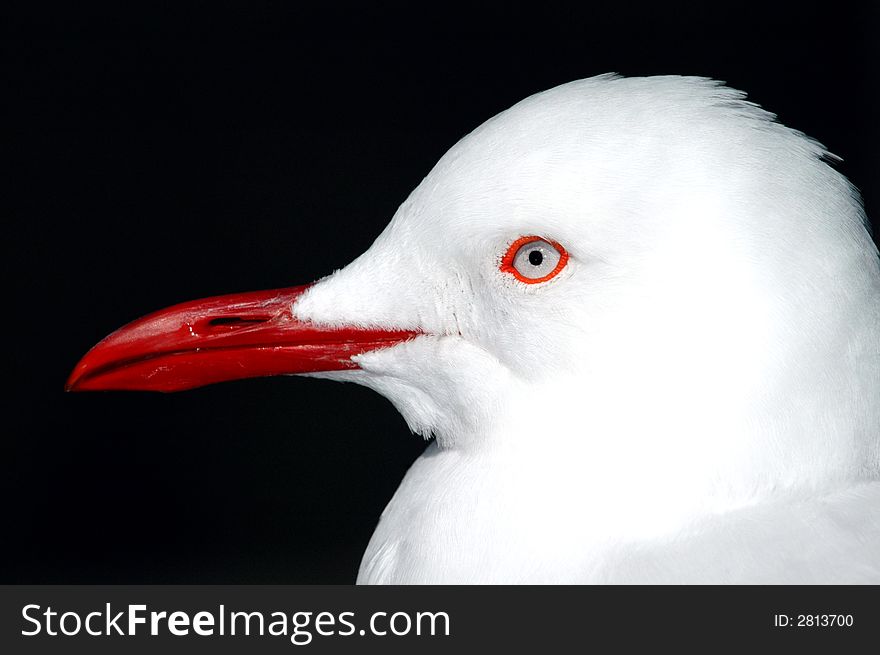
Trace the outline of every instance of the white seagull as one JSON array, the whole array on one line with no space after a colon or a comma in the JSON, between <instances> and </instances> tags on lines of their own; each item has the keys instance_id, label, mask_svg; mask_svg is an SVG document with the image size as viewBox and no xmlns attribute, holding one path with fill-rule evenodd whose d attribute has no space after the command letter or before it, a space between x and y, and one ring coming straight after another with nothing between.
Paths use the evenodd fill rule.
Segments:
<instances>
[{"instance_id":1,"label":"white seagull","mask_svg":"<svg viewBox=\"0 0 880 655\"><path fill-rule=\"evenodd\" d=\"M833 157L818 143L785 126L737 91L707 79L675 76L632 78L604 75L563 85L527 98L488 121L456 144L409 196L368 251L346 267L310 286L219 297L179 305L138 320L109 336L86 355L72 374L68 388L178 390L234 378L303 373L363 384L391 399L413 431L433 440L406 475L384 512L362 560L359 583L880 583L880 266L856 189L827 163Z\"/></svg>"}]
</instances>

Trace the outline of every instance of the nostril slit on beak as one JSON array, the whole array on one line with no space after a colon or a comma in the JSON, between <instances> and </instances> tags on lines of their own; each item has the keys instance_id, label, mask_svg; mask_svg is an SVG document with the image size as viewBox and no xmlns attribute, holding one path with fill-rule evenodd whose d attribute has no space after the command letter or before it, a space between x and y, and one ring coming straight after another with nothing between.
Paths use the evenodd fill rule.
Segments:
<instances>
[{"instance_id":1,"label":"nostril slit on beak","mask_svg":"<svg viewBox=\"0 0 880 655\"><path fill-rule=\"evenodd\" d=\"M268 321L269 317L245 318L234 316L230 316L228 317L220 317L212 319L208 322L209 327L222 326L234 326L263 323Z\"/></svg>"}]
</instances>

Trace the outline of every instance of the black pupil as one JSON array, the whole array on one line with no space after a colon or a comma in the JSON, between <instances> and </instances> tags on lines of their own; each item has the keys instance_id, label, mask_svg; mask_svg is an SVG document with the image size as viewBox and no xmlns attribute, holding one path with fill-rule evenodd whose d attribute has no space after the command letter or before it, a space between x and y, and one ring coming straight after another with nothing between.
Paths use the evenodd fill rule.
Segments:
<instances>
[{"instance_id":1,"label":"black pupil","mask_svg":"<svg viewBox=\"0 0 880 655\"><path fill-rule=\"evenodd\" d=\"M540 250L534 250L529 253L528 259L530 263L535 266L539 266L543 261L543 255Z\"/></svg>"}]
</instances>

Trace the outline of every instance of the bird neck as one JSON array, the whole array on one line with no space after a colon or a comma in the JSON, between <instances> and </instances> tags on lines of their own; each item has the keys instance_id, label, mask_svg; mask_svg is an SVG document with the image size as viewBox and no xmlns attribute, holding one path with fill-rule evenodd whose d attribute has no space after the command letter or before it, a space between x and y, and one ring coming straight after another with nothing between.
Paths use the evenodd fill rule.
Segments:
<instances>
[{"instance_id":1,"label":"bird neck","mask_svg":"<svg viewBox=\"0 0 880 655\"><path fill-rule=\"evenodd\" d=\"M497 489L523 489L520 505L554 506L588 520L600 534L639 538L676 529L700 517L744 507L778 496L829 489L853 475L851 468L836 468L805 450L785 450L787 442L773 433L777 428L772 421L742 412L722 414L721 405L711 407L665 406L652 400L628 397L614 389L604 395L600 390L565 384L542 388L532 385L510 386L500 409L470 432L461 432L453 445L445 445L481 463L476 470L495 480ZM618 406L612 398L626 398L626 406Z\"/></svg>"}]
</instances>

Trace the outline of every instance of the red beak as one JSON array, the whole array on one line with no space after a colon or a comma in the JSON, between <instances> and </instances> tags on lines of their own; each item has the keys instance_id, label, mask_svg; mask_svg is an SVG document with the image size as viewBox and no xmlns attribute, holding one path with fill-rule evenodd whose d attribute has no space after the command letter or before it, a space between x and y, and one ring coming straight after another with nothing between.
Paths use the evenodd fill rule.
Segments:
<instances>
[{"instance_id":1,"label":"red beak","mask_svg":"<svg viewBox=\"0 0 880 655\"><path fill-rule=\"evenodd\" d=\"M302 287L227 295L182 303L149 315L124 326L97 344L77 364L66 385L67 391L124 390L177 391L235 379L358 368L350 359L353 355L391 346L413 337L417 332L346 328L322 328L294 319L291 309L294 302L308 287Z\"/></svg>"}]
</instances>

